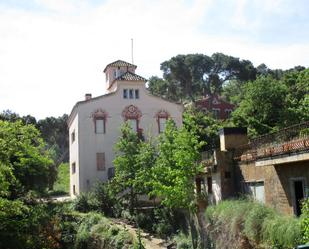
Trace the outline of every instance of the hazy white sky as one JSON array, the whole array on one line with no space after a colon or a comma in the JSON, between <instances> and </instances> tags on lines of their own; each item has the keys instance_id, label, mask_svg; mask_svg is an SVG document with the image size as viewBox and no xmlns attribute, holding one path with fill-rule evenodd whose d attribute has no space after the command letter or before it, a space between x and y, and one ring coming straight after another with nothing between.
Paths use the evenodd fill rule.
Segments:
<instances>
[{"instance_id":1,"label":"hazy white sky","mask_svg":"<svg viewBox=\"0 0 309 249\"><path fill-rule=\"evenodd\" d=\"M106 64L118 59L131 61L131 38L134 38L134 63L138 66L137 73L147 78L153 75L161 76L160 63L178 54L199 53L210 55L215 52L221 52L243 59L251 60L256 66L263 62L270 67L286 69L298 65L309 66L309 1L305 0L146 0L21 0L0 0L0 111L9 109L22 115L32 115L39 119L49 116L59 116L65 113L69 113L76 102L83 99L85 93L91 93L95 96L103 95L105 87L105 79L102 72Z\"/></svg>"}]
</instances>

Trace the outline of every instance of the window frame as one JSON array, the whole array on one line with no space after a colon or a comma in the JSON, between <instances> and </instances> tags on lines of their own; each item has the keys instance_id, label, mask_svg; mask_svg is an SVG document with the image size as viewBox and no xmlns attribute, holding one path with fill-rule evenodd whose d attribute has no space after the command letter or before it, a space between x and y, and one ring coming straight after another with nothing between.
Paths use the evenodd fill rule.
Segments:
<instances>
[{"instance_id":1,"label":"window frame","mask_svg":"<svg viewBox=\"0 0 309 249\"><path fill-rule=\"evenodd\" d=\"M97 171L105 171L106 169L106 161L105 152L97 152L96 155L96 165ZM102 156L101 158L99 157Z\"/></svg>"},{"instance_id":2,"label":"window frame","mask_svg":"<svg viewBox=\"0 0 309 249\"><path fill-rule=\"evenodd\" d=\"M105 134L106 132L106 118L104 117L96 117L94 118L95 128L95 134ZM98 132L97 125L97 121L101 121L102 119L103 123L103 132Z\"/></svg>"}]
</instances>

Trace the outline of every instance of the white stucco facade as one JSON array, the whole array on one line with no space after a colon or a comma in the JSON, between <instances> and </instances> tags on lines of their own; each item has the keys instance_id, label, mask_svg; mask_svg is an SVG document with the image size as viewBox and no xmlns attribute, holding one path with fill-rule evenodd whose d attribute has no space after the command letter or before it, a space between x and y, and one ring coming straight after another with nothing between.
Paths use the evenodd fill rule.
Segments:
<instances>
[{"instance_id":1,"label":"white stucco facade","mask_svg":"<svg viewBox=\"0 0 309 249\"><path fill-rule=\"evenodd\" d=\"M136 122L138 131L141 132L146 139L150 136L155 137L159 135L159 123L162 118L170 118L174 120L177 126L181 126L182 122L183 105L173 103L151 95L147 90L145 86L146 80L135 74L136 66L122 61L117 61L108 65L104 71L107 76L106 86L108 93L98 97L92 98L88 95L88 99L78 102L73 108L68 120L70 139L70 191L71 195L76 195L82 192L89 190L96 181L107 181L113 172L114 146L120 135L120 127L127 119L134 120L131 122ZM105 128L101 128L97 122L101 122L105 124Z\"/></svg>"}]
</instances>

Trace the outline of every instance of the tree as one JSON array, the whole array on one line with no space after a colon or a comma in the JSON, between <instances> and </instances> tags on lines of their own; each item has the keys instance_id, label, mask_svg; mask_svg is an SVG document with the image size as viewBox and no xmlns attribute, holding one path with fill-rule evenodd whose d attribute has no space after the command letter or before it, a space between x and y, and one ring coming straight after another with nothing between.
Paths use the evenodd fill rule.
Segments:
<instances>
[{"instance_id":1,"label":"tree","mask_svg":"<svg viewBox=\"0 0 309 249\"><path fill-rule=\"evenodd\" d=\"M155 150L153 145L149 142L143 142L139 137L137 133L133 131L127 121L121 129L121 136L115 146L116 152L116 157L113 162L115 166L116 170L115 181L121 185L123 191L129 190L129 208L130 212L133 212L133 209L136 205L136 198L137 194L146 194L149 190L149 185L145 184L149 180L148 177L150 177L150 170L155 160Z\"/></svg>"},{"instance_id":2,"label":"tree","mask_svg":"<svg viewBox=\"0 0 309 249\"><path fill-rule=\"evenodd\" d=\"M195 209L195 194L194 190L195 186L195 176L200 172L201 168L199 163L200 155L199 150L203 144L199 140L198 136L192 132L190 133L184 126L178 130L173 122L169 120L166 125L165 132L159 137L158 156L155 165L152 170L152 181L153 194L162 198L162 203L167 206L173 208L173 207L189 209Z\"/></svg>"},{"instance_id":3,"label":"tree","mask_svg":"<svg viewBox=\"0 0 309 249\"><path fill-rule=\"evenodd\" d=\"M149 85L151 91L162 96L166 96L170 99L184 100L189 99L194 101L196 97L204 96L207 95L220 94L222 90L222 86L227 82L231 80L245 81L248 80L255 79L256 75L256 70L250 61L246 60L240 60L234 57L225 55L221 53L214 53L211 57L201 54L178 55L166 61L161 64L161 69L163 72L163 79L152 78Z\"/></svg>"},{"instance_id":4,"label":"tree","mask_svg":"<svg viewBox=\"0 0 309 249\"><path fill-rule=\"evenodd\" d=\"M5 121L0 121L0 162L2 166L1 168L0 177L2 185L6 190L8 198L15 198L22 195L31 190L39 191L40 192L44 191L48 183L52 162L48 154L45 150L45 145L43 141L40 137L39 131L32 125L23 125L21 121L18 121L13 123Z\"/></svg>"},{"instance_id":5,"label":"tree","mask_svg":"<svg viewBox=\"0 0 309 249\"><path fill-rule=\"evenodd\" d=\"M255 81L249 82L243 86L242 91L243 91L241 100L237 109L232 114L232 120L234 125L241 126L249 127L249 134L252 136L260 135L271 132L290 125L305 121L309 119L308 90L309 92L309 69L298 71L302 68L298 69L286 70L279 80L270 75L257 77L259 78Z\"/></svg>"}]
</instances>

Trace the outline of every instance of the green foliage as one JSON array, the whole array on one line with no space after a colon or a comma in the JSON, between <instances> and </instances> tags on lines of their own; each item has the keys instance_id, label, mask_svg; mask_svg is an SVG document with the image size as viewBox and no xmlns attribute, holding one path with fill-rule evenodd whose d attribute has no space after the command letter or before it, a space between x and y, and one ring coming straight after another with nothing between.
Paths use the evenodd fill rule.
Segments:
<instances>
[{"instance_id":1,"label":"green foliage","mask_svg":"<svg viewBox=\"0 0 309 249\"><path fill-rule=\"evenodd\" d=\"M193 133L197 135L200 142L203 142L200 151L206 151L210 150L219 146L219 138L218 133L220 129L224 126L224 122L216 119L208 115L205 115L205 113L193 107L191 107L186 109L186 110L183 114L183 125L188 131Z\"/></svg>"},{"instance_id":2,"label":"green foliage","mask_svg":"<svg viewBox=\"0 0 309 249\"><path fill-rule=\"evenodd\" d=\"M113 249L134 248L134 241L132 237L128 231L119 228L113 225L105 218L101 215L97 213L89 213L84 215L82 219L77 232L76 239L74 247L76 249L92 248Z\"/></svg>"},{"instance_id":3,"label":"green foliage","mask_svg":"<svg viewBox=\"0 0 309 249\"><path fill-rule=\"evenodd\" d=\"M86 213L92 211L100 212L108 216L119 217L122 209L122 207L120 202L117 198L115 190L115 184L112 182L102 183L104 182L97 182L91 190L92 191L81 193L73 200L72 205L73 209L77 211Z\"/></svg>"},{"instance_id":4,"label":"green foliage","mask_svg":"<svg viewBox=\"0 0 309 249\"><path fill-rule=\"evenodd\" d=\"M34 190L40 192L44 191L48 185L49 175L52 170L52 161L45 149L45 145L43 141L40 137L39 131L33 125L24 125L19 121L12 123L5 121L0 121L0 162L3 167L0 173L0 177L3 187L0 188L5 190L6 194L12 198L24 195L27 191Z\"/></svg>"},{"instance_id":5,"label":"green foliage","mask_svg":"<svg viewBox=\"0 0 309 249\"><path fill-rule=\"evenodd\" d=\"M154 167L153 167L151 183L153 189L152 194L156 195L162 198L162 203L168 207L189 208L195 208L194 178L200 170L200 166L198 162L200 158L199 150L203 144L199 142L198 136L194 133L188 131L184 126L178 130L172 121L167 121L165 132L159 138L158 152L159 154Z\"/></svg>"},{"instance_id":6,"label":"green foliage","mask_svg":"<svg viewBox=\"0 0 309 249\"><path fill-rule=\"evenodd\" d=\"M299 71L294 69L284 72L282 76L277 79L269 75L265 76L261 76L256 80L252 82L249 82L241 87L239 95L240 97L234 96L236 99L241 100L237 109L233 112L232 117L234 125L248 127L250 135L254 136L268 133L293 124L305 121L309 119L309 69Z\"/></svg>"},{"instance_id":7,"label":"green foliage","mask_svg":"<svg viewBox=\"0 0 309 249\"><path fill-rule=\"evenodd\" d=\"M183 233L181 233L177 234L174 238L175 241L177 245L177 247L175 248L180 249L193 249L191 238L191 236L189 235L187 235Z\"/></svg>"},{"instance_id":8,"label":"green foliage","mask_svg":"<svg viewBox=\"0 0 309 249\"><path fill-rule=\"evenodd\" d=\"M116 153L116 157L113 162L116 170L115 181L118 184L120 192L129 189L129 192L127 196L129 196L129 207L131 212L133 212L133 207L136 206L137 199L136 198L137 194L143 193L146 194L150 191L150 186L146 183L149 181L151 169L155 161L155 149L151 142L152 141L146 142L141 141L136 132L131 129L128 123L125 123L121 130L121 136L115 146Z\"/></svg>"},{"instance_id":9,"label":"green foliage","mask_svg":"<svg viewBox=\"0 0 309 249\"><path fill-rule=\"evenodd\" d=\"M207 94L219 94L222 89L222 85L229 80L235 80L242 81L255 79L256 71L251 62L247 60L240 60L234 57L225 55L221 53L214 53L211 57L201 54L196 54L178 55L160 64L163 72L163 80L153 76L150 80L149 88L152 93L174 100L181 100L188 99L193 100L197 97L204 96Z\"/></svg>"},{"instance_id":10,"label":"green foliage","mask_svg":"<svg viewBox=\"0 0 309 249\"><path fill-rule=\"evenodd\" d=\"M300 220L296 218L282 215L271 209L259 203L254 202L250 200L235 200L233 201L222 201L216 206L207 208L206 213L206 217L210 225L208 229L210 234L210 236L218 248L224 248L228 242L230 247L237 248L241 240L245 241L255 248L279 248L286 249L294 247L299 244L301 239Z\"/></svg>"},{"instance_id":11,"label":"green foliage","mask_svg":"<svg viewBox=\"0 0 309 249\"><path fill-rule=\"evenodd\" d=\"M63 163L59 165L57 171L57 177L53 187L53 193L56 194L69 194L69 183L70 179L69 172L69 164L67 163Z\"/></svg>"},{"instance_id":12,"label":"green foliage","mask_svg":"<svg viewBox=\"0 0 309 249\"><path fill-rule=\"evenodd\" d=\"M302 210L301 223L301 227L303 235L303 243L305 244L309 244L309 199L307 198L303 203Z\"/></svg>"}]
</instances>

